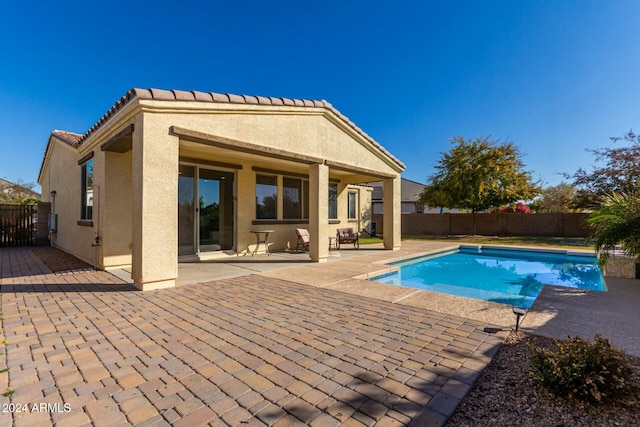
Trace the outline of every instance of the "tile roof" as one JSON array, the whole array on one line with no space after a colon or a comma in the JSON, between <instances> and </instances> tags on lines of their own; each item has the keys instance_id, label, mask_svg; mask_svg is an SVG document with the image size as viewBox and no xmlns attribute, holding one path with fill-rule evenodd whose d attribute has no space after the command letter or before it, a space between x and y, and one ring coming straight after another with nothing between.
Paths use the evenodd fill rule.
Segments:
<instances>
[{"instance_id":1,"label":"tile roof","mask_svg":"<svg viewBox=\"0 0 640 427\"><path fill-rule=\"evenodd\" d=\"M228 94L223 94L212 92L188 91L177 90L147 89L133 88L122 97L83 135L71 145L75 147L79 145L95 132L122 108L134 99L174 101L186 101L239 104L270 105L277 105L307 107L324 108L332 112L354 130L370 142L404 169L405 165L371 137L325 100L312 100L255 96ZM66 131L67 139L60 138L68 143L74 140L77 135Z\"/></svg>"},{"instance_id":2,"label":"tile roof","mask_svg":"<svg viewBox=\"0 0 640 427\"><path fill-rule=\"evenodd\" d=\"M49 140L45 149L42 161L38 178L38 182L40 182L46 158L51 146L51 138L54 137L59 140L73 148L77 148L80 143L84 135L72 132L57 130L51 132Z\"/></svg>"},{"instance_id":3,"label":"tile roof","mask_svg":"<svg viewBox=\"0 0 640 427\"><path fill-rule=\"evenodd\" d=\"M52 136L54 136L72 147L76 148L79 144L83 136L83 135L71 132L56 130L52 131Z\"/></svg>"}]
</instances>

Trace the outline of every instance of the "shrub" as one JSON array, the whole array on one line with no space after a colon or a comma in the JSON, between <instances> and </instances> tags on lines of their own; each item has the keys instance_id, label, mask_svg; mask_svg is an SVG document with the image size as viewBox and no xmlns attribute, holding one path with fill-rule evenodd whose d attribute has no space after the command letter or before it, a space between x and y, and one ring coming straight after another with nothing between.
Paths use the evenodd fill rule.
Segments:
<instances>
[{"instance_id":1,"label":"shrub","mask_svg":"<svg viewBox=\"0 0 640 427\"><path fill-rule=\"evenodd\" d=\"M594 344L577 336L557 343L557 352L532 346L531 365L533 377L541 386L557 396L573 398L592 404L598 404L611 402L631 396L635 391L635 386L632 381L633 373L633 366L631 360L623 351L613 348L609 341L596 333Z\"/></svg>"}]
</instances>

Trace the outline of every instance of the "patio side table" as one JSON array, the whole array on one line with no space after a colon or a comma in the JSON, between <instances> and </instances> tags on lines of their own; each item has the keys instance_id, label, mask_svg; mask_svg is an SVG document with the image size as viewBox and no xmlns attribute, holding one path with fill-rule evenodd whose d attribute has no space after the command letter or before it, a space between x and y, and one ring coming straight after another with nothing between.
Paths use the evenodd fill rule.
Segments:
<instances>
[{"instance_id":1,"label":"patio side table","mask_svg":"<svg viewBox=\"0 0 640 427\"><path fill-rule=\"evenodd\" d=\"M261 243L264 245L267 256L270 256L270 252L268 244L268 235L276 230L249 230L256 235L256 246L252 254L253 257L256 254ZM261 238L261 234L264 234L264 237Z\"/></svg>"},{"instance_id":2,"label":"patio side table","mask_svg":"<svg viewBox=\"0 0 640 427\"><path fill-rule=\"evenodd\" d=\"M336 237L334 236L330 236L328 237L329 243L329 251L336 248Z\"/></svg>"}]
</instances>

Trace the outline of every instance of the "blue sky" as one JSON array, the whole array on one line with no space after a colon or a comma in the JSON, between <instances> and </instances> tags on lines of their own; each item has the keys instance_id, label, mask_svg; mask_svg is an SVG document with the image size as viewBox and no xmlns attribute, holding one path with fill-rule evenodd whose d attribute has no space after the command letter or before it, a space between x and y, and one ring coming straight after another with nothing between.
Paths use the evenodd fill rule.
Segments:
<instances>
[{"instance_id":1,"label":"blue sky","mask_svg":"<svg viewBox=\"0 0 640 427\"><path fill-rule=\"evenodd\" d=\"M192 90L309 99L326 99L407 165L404 177L425 183L442 151L448 151L451 136L487 136L516 143L524 155L524 162L534 178L551 185L562 181L561 173L590 167L595 159L585 149L612 146L608 139L632 128L640 132L640 2L635 0L569 1L492 0L397 2L359 1L126 1L96 2L64 1L5 2L0 15L0 128L0 177L35 183L50 132L55 129L84 133L131 87Z\"/></svg>"}]
</instances>

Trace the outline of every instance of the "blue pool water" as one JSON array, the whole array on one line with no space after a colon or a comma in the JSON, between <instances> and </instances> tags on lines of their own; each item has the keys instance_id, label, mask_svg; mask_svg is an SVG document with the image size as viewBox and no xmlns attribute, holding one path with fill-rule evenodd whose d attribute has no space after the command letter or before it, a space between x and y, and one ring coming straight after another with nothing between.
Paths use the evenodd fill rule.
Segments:
<instances>
[{"instance_id":1,"label":"blue pool water","mask_svg":"<svg viewBox=\"0 0 640 427\"><path fill-rule=\"evenodd\" d=\"M491 301L526 308L531 306L545 284L601 291L606 290L602 274L595 256L569 255L563 252L558 253L507 249L462 247L458 250L395 263L400 268L397 272L371 279L378 282Z\"/></svg>"}]
</instances>

